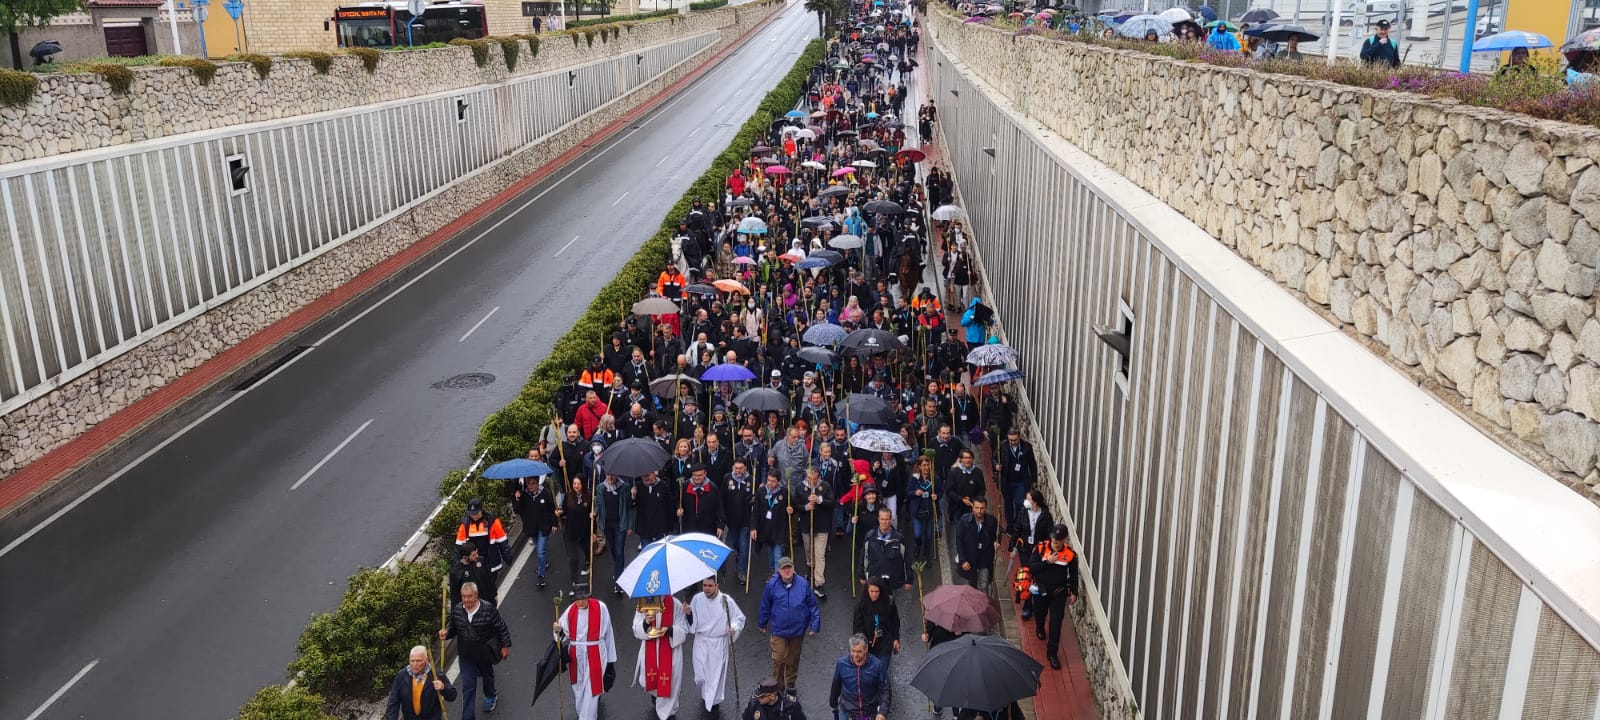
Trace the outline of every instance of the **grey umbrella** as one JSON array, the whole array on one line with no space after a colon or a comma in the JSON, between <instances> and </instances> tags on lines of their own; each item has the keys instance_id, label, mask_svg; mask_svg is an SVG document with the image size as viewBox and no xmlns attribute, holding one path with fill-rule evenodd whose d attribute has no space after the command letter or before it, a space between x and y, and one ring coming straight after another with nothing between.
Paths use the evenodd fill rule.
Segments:
<instances>
[{"instance_id":1,"label":"grey umbrella","mask_svg":"<svg viewBox=\"0 0 1600 720\"><path fill-rule=\"evenodd\" d=\"M911 686L921 690L935 706L997 709L1038 693L1042 664L998 636L967 635L943 643L929 652L911 680Z\"/></svg>"},{"instance_id":2,"label":"grey umbrella","mask_svg":"<svg viewBox=\"0 0 1600 720\"><path fill-rule=\"evenodd\" d=\"M856 355L873 355L906 348L905 344L896 336L886 331L874 328L864 328L851 332L842 339L841 344L844 353Z\"/></svg>"},{"instance_id":3,"label":"grey umbrella","mask_svg":"<svg viewBox=\"0 0 1600 720\"><path fill-rule=\"evenodd\" d=\"M628 438L620 441L604 449L598 460L599 469L604 473L628 477L639 477L651 472L659 471L671 456L667 451L651 439L641 438Z\"/></svg>"},{"instance_id":4,"label":"grey umbrella","mask_svg":"<svg viewBox=\"0 0 1600 720\"><path fill-rule=\"evenodd\" d=\"M863 425L883 425L888 423L890 416L886 402L877 396L857 393L851 393L846 400L841 400L836 403L836 413L846 417L849 421Z\"/></svg>"},{"instance_id":5,"label":"grey umbrella","mask_svg":"<svg viewBox=\"0 0 1600 720\"><path fill-rule=\"evenodd\" d=\"M670 399L677 396L680 383L686 382L692 384L697 392L701 385L700 381L690 376L679 374L674 374L658 378L650 382L650 389L652 393L659 397Z\"/></svg>"},{"instance_id":6,"label":"grey umbrella","mask_svg":"<svg viewBox=\"0 0 1600 720\"><path fill-rule=\"evenodd\" d=\"M897 203L886 200L877 200L866 203L862 208L864 212L892 215L896 215L903 214L905 211L903 207Z\"/></svg>"},{"instance_id":7,"label":"grey umbrella","mask_svg":"<svg viewBox=\"0 0 1600 720\"><path fill-rule=\"evenodd\" d=\"M837 356L832 352L824 348L818 347L801 347L797 353L797 356L806 361L820 365L831 365L837 360Z\"/></svg>"},{"instance_id":8,"label":"grey umbrella","mask_svg":"<svg viewBox=\"0 0 1600 720\"><path fill-rule=\"evenodd\" d=\"M788 399L782 392L768 388L754 388L743 392L734 398L734 405L746 411L769 412L788 412L790 405Z\"/></svg>"},{"instance_id":9,"label":"grey umbrella","mask_svg":"<svg viewBox=\"0 0 1600 720\"><path fill-rule=\"evenodd\" d=\"M831 264L837 264L844 261L843 255L837 252L830 250L817 250L810 253L809 258L814 259L823 259L827 261Z\"/></svg>"},{"instance_id":10,"label":"grey umbrella","mask_svg":"<svg viewBox=\"0 0 1600 720\"><path fill-rule=\"evenodd\" d=\"M819 323L807 329L802 336L804 342L820 346L831 346L844 339L849 334L843 327L830 323Z\"/></svg>"}]
</instances>

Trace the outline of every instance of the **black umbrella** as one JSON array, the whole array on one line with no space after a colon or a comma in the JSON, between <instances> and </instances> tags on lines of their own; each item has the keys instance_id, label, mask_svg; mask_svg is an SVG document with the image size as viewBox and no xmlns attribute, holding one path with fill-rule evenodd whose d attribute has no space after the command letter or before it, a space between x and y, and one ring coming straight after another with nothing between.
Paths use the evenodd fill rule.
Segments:
<instances>
[{"instance_id":1,"label":"black umbrella","mask_svg":"<svg viewBox=\"0 0 1600 720\"><path fill-rule=\"evenodd\" d=\"M650 386L652 393L660 397L671 399L677 396L679 384L686 382L692 384L697 391L701 386L700 381L690 376L679 374L675 374L661 377L651 381Z\"/></svg>"},{"instance_id":2,"label":"black umbrella","mask_svg":"<svg viewBox=\"0 0 1600 720\"><path fill-rule=\"evenodd\" d=\"M825 260L831 264L837 264L843 262L844 258L842 254L831 250L814 250L807 257L811 259L821 259Z\"/></svg>"},{"instance_id":3,"label":"black umbrella","mask_svg":"<svg viewBox=\"0 0 1600 720\"><path fill-rule=\"evenodd\" d=\"M900 341L898 337L886 331L875 328L866 328L850 332L840 343L844 353L858 355L873 355L891 351L905 349L904 343Z\"/></svg>"},{"instance_id":4,"label":"black umbrella","mask_svg":"<svg viewBox=\"0 0 1600 720\"><path fill-rule=\"evenodd\" d=\"M822 216L815 216L802 219L802 226L810 228L820 228L834 225L835 222L833 218Z\"/></svg>"},{"instance_id":5,"label":"black umbrella","mask_svg":"<svg viewBox=\"0 0 1600 720\"><path fill-rule=\"evenodd\" d=\"M903 214L905 211L903 207L897 203L886 200L876 200L867 203L861 207L864 212L893 215Z\"/></svg>"},{"instance_id":6,"label":"black umbrella","mask_svg":"<svg viewBox=\"0 0 1600 720\"><path fill-rule=\"evenodd\" d=\"M653 440L644 438L629 438L620 441L604 449L599 459L599 467L602 472L627 477L640 477L651 472L659 471L670 458L670 454Z\"/></svg>"},{"instance_id":7,"label":"black umbrella","mask_svg":"<svg viewBox=\"0 0 1600 720\"><path fill-rule=\"evenodd\" d=\"M891 417L885 401L877 396L857 393L851 393L846 400L841 400L836 403L836 413L845 416L847 420L862 425L887 425Z\"/></svg>"},{"instance_id":8,"label":"black umbrella","mask_svg":"<svg viewBox=\"0 0 1600 720\"><path fill-rule=\"evenodd\" d=\"M701 283L689 285L681 290L684 294L690 294L710 296L719 294L721 291L711 285Z\"/></svg>"},{"instance_id":9,"label":"black umbrella","mask_svg":"<svg viewBox=\"0 0 1600 720\"><path fill-rule=\"evenodd\" d=\"M536 665L533 702L536 703L540 695L559 675L564 668L567 659L558 642L552 640L545 653Z\"/></svg>"},{"instance_id":10,"label":"black umbrella","mask_svg":"<svg viewBox=\"0 0 1600 720\"><path fill-rule=\"evenodd\" d=\"M859 134L853 130L842 130L835 133L837 136L844 137L855 137Z\"/></svg>"},{"instance_id":11,"label":"black umbrella","mask_svg":"<svg viewBox=\"0 0 1600 720\"><path fill-rule=\"evenodd\" d=\"M1245 32L1246 36L1260 37L1273 42L1285 42L1294 39L1304 42L1313 42L1321 38L1302 26L1286 24L1272 24L1250 29Z\"/></svg>"},{"instance_id":12,"label":"black umbrella","mask_svg":"<svg viewBox=\"0 0 1600 720\"><path fill-rule=\"evenodd\" d=\"M1278 13L1268 8L1257 8L1248 11L1239 18L1239 22L1252 24L1269 22L1279 17Z\"/></svg>"},{"instance_id":13,"label":"black umbrella","mask_svg":"<svg viewBox=\"0 0 1600 720\"><path fill-rule=\"evenodd\" d=\"M848 195L851 191L848 187L841 185L830 186L818 192L818 198L825 198Z\"/></svg>"},{"instance_id":14,"label":"black umbrella","mask_svg":"<svg viewBox=\"0 0 1600 720\"><path fill-rule=\"evenodd\" d=\"M997 636L966 635L943 643L929 652L911 680L911 686L921 690L935 706L1000 709L1020 699L1037 695L1042 665L1024 652Z\"/></svg>"},{"instance_id":15,"label":"black umbrella","mask_svg":"<svg viewBox=\"0 0 1600 720\"><path fill-rule=\"evenodd\" d=\"M813 363L823 365L831 365L837 360L837 356L832 352L824 348L818 347L802 347L797 354L802 360Z\"/></svg>"},{"instance_id":16,"label":"black umbrella","mask_svg":"<svg viewBox=\"0 0 1600 720\"><path fill-rule=\"evenodd\" d=\"M748 198L742 197L733 200L728 203L728 206L733 208L746 207L754 204L754 201Z\"/></svg>"},{"instance_id":17,"label":"black umbrella","mask_svg":"<svg viewBox=\"0 0 1600 720\"><path fill-rule=\"evenodd\" d=\"M772 412L789 412L789 399L781 392L768 388L754 388L745 391L736 396L733 401L736 406L747 411Z\"/></svg>"}]
</instances>

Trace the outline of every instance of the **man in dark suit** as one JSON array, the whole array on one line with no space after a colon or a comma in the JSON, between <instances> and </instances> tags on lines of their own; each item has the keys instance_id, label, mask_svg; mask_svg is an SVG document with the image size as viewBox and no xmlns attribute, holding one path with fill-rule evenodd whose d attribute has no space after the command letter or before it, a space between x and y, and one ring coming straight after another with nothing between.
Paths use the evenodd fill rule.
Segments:
<instances>
[{"instance_id":1,"label":"man in dark suit","mask_svg":"<svg viewBox=\"0 0 1600 720\"><path fill-rule=\"evenodd\" d=\"M1037 464L1032 445L1022 439L1018 429L1012 427L1008 432L1006 442L996 449L993 454L1003 499L1005 518L1015 518L1021 514L1023 500L1029 490L1033 488L1037 478Z\"/></svg>"},{"instance_id":2,"label":"man in dark suit","mask_svg":"<svg viewBox=\"0 0 1600 720\"><path fill-rule=\"evenodd\" d=\"M982 496L972 499L970 513L959 519L956 528L956 552L954 560L961 576L968 585L987 591L994 563L994 549L997 531L997 521L986 516L986 501Z\"/></svg>"},{"instance_id":3,"label":"man in dark suit","mask_svg":"<svg viewBox=\"0 0 1600 720\"><path fill-rule=\"evenodd\" d=\"M442 718L443 703L456 701L457 691L442 673L436 672L429 661L427 649L421 645L411 648L408 666L397 673L392 683L383 720L430 720Z\"/></svg>"}]
</instances>

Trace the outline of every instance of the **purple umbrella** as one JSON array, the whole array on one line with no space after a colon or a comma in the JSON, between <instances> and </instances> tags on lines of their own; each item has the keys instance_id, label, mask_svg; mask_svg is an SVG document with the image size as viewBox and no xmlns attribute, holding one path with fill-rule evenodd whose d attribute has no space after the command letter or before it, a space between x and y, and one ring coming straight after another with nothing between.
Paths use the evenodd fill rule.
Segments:
<instances>
[{"instance_id":1,"label":"purple umbrella","mask_svg":"<svg viewBox=\"0 0 1600 720\"><path fill-rule=\"evenodd\" d=\"M701 375L701 381L735 382L755 380L756 376L753 372L741 365L725 363L712 366Z\"/></svg>"}]
</instances>

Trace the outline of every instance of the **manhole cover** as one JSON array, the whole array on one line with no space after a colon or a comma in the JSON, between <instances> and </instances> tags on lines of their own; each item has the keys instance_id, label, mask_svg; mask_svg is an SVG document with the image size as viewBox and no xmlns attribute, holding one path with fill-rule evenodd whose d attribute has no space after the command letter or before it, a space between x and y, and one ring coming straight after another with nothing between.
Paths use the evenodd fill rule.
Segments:
<instances>
[{"instance_id":1,"label":"manhole cover","mask_svg":"<svg viewBox=\"0 0 1600 720\"><path fill-rule=\"evenodd\" d=\"M444 389L472 389L485 387L493 383L496 378L492 374L484 373L468 373L454 376L434 385L435 388Z\"/></svg>"}]
</instances>

